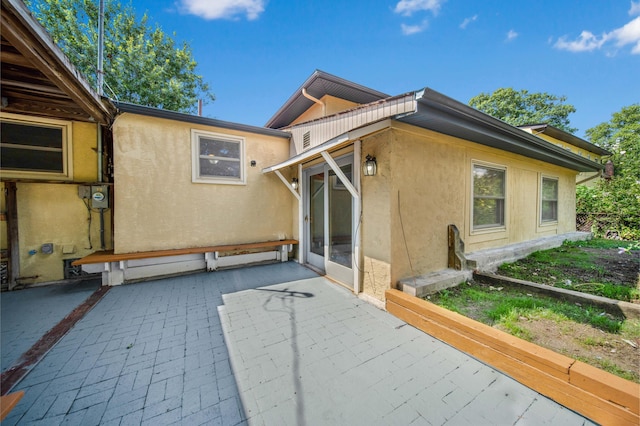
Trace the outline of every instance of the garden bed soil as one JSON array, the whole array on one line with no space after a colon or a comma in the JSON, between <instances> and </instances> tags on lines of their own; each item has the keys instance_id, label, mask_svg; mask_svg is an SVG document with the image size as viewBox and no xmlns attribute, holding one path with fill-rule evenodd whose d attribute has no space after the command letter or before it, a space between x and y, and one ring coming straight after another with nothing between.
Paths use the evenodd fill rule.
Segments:
<instances>
[{"instance_id":1,"label":"garden bed soil","mask_svg":"<svg viewBox=\"0 0 640 426\"><path fill-rule=\"evenodd\" d=\"M552 350L556 352L581 361L604 370L609 370L614 364L619 369L634 377L634 381L638 382L640 378L640 339L624 339L619 335L603 331L586 324L582 324L570 321L560 323L547 319L531 319L520 317L517 325L531 335L530 341L538 345Z\"/></svg>"},{"instance_id":2,"label":"garden bed soil","mask_svg":"<svg viewBox=\"0 0 640 426\"><path fill-rule=\"evenodd\" d=\"M531 342L565 355L576 358L599 368L606 369L613 365L635 376L634 382L640 381L640 338L622 339L619 335L606 332L588 325L571 321L561 322L545 319L531 319L520 317L517 324L529 333ZM574 283L594 283L606 281L614 284L640 288L640 251L622 253L616 248L601 248L579 247L580 250L593 255L593 268L586 269L567 265L562 267L562 273L574 277ZM532 273L541 278L535 282L553 285L555 277L545 273L543 269L536 266ZM526 258L517 262L525 265L532 262ZM580 291L580 285L572 286L573 290ZM633 303L640 303L637 297L629 301ZM502 271L496 273L507 276ZM640 327L640 322L635 326Z\"/></svg>"},{"instance_id":3,"label":"garden bed soil","mask_svg":"<svg viewBox=\"0 0 640 426\"><path fill-rule=\"evenodd\" d=\"M636 250L622 254L618 248L603 248L577 247L576 249L592 255L593 266L588 269L570 265L552 265L547 269L534 259L528 258L521 259L514 263L525 269L529 269L531 276L527 279L537 283L557 286L559 278L553 274L553 269L561 270L563 276L571 276L573 285L567 288L580 292L582 286L594 283L608 282L617 285L640 289L640 251ZM516 278L520 277L507 271L499 269L496 274ZM636 297L628 301L634 303L640 303L640 299Z\"/></svg>"}]
</instances>

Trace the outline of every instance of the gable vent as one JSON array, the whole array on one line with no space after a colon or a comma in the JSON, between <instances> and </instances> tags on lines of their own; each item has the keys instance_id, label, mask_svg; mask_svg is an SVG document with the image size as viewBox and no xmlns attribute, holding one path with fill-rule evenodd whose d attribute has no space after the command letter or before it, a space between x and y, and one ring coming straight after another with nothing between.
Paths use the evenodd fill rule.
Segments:
<instances>
[{"instance_id":1,"label":"gable vent","mask_svg":"<svg viewBox=\"0 0 640 426\"><path fill-rule=\"evenodd\" d=\"M310 146L311 141L310 140L310 131L308 131L303 134L303 150L309 148Z\"/></svg>"}]
</instances>

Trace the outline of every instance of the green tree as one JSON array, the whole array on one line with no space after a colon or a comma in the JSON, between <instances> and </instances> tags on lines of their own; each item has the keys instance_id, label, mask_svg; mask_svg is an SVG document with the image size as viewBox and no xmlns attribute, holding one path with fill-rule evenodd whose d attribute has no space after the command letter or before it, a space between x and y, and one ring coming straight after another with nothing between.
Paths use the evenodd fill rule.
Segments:
<instances>
[{"instance_id":1,"label":"green tree","mask_svg":"<svg viewBox=\"0 0 640 426\"><path fill-rule=\"evenodd\" d=\"M104 70L105 94L118 100L164 109L191 113L196 111L198 99L208 102L215 99L208 85L196 71L197 63L193 58L190 46L184 41L180 46L157 25L152 27L146 12L138 21L132 4L124 5L117 0L105 0L104 29ZM95 0L26 0L27 5L80 72L92 83L96 83L99 2Z\"/></svg>"},{"instance_id":2,"label":"green tree","mask_svg":"<svg viewBox=\"0 0 640 426\"><path fill-rule=\"evenodd\" d=\"M612 152L611 159L615 168L614 176L610 179L601 179L593 187L577 186L577 213L604 213L618 220L610 226L621 234L622 238L640 240L640 104L634 104L623 108L618 112L614 113L610 121L602 123L586 131L586 136L591 142Z\"/></svg>"},{"instance_id":3,"label":"green tree","mask_svg":"<svg viewBox=\"0 0 640 426\"><path fill-rule=\"evenodd\" d=\"M546 93L531 93L526 90L517 91L512 88L501 88L491 93L482 93L474 97L469 101L469 105L496 118L515 126L546 123L573 134L577 129L570 127L570 122L568 116L576 111L573 105L565 103L567 97L553 95Z\"/></svg>"}]
</instances>

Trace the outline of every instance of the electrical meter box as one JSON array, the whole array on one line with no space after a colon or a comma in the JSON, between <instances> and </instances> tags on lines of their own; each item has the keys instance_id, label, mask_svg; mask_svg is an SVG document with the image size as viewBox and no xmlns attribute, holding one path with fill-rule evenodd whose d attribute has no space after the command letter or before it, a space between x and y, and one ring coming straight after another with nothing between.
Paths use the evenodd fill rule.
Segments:
<instances>
[{"instance_id":1,"label":"electrical meter box","mask_svg":"<svg viewBox=\"0 0 640 426\"><path fill-rule=\"evenodd\" d=\"M109 208L109 189L108 185L91 185L91 208Z\"/></svg>"}]
</instances>

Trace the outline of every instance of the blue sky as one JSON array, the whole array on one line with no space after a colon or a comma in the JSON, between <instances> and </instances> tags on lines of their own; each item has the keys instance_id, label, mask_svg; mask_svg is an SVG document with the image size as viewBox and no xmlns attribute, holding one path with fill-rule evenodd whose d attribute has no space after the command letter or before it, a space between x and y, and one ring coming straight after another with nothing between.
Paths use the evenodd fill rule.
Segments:
<instances>
[{"instance_id":1,"label":"blue sky","mask_svg":"<svg viewBox=\"0 0 640 426\"><path fill-rule=\"evenodd\" d=\"M175 33L176 40L189 42L198 65L198 71L210 85L218 100L204 108L204 116L241 123L262 126L307 78L318 69L392 95L429 87L464 103L477 94L507 87L564 96L578 109L570 118L572 126L579 128L577 135L584 136L585 130L609 119L624 106L640 102L640 1L616 0L548 0L526 1L487 0L357 0L339 1L231 0L134 0L133 4L139 14L145 12L168 33Z\"/></svg>"}]
</instances>

